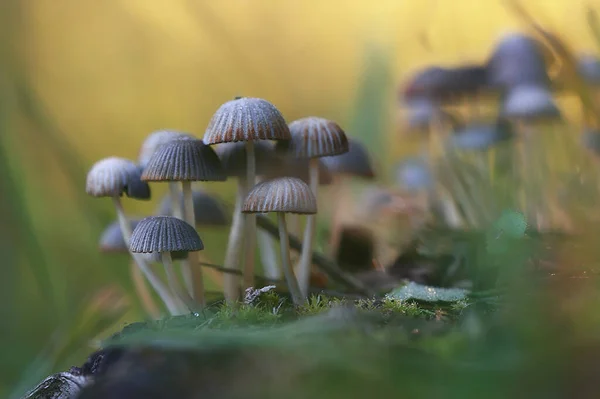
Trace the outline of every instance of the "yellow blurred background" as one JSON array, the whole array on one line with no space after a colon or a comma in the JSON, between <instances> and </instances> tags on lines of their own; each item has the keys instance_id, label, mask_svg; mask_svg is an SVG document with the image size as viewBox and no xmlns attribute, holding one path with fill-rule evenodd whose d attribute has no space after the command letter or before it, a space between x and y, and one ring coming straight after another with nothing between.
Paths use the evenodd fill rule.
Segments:
<instances>
[{"instance_id":1,"label":"yellow blurred background","mask_svg":"<svg viewBox=\"0 0 600 399\"><path fill-rule=\"evenodd\" d=\"M3 60L13 68L8 79L14 83L3 95L25 87L38 111L37 122L23 104L9 109L10 135L1 136L21 191L26 215L38 244L26 249L39 251L38 257L48 263L56 302L52 309L34 282L31 260L3 267L19 267L19 274L4 284L20 288L9 305L20 316L7 336L13 341L6 381L14 382L23 368L48 345L50 335L72 322L90 296L112 280L128 285L127 259L108 260L96 253L97 238L112 212L110 201L89 198L83 193L86 169L97 159L112 155L136 159L140 143L150 131L165 128L187 131L201 137L210 118L220 104L238 95L262 97L274 103L289 121L312 114L336 120L350 135L366 140L375 135L381 136L377 157L380 163L412 149L401 142L394 120L396 87L411 71L431 63L484 63L496 39L505 31L528 28L499 0L319 0L227 0L213 1L187 0L19 1L5 0L0 8L0 18L13 58ZM521 3L543 27L562 36L576 51L598 51L585 19L587 7L600 8L600 0L532 0ZM366 89L364 77L369 73L381 74L381 102L375 131L370 131L354 117ZM155 205L126 202L125 206L133 215L151 211ZM223 248L207 244L207 252L218 261ZM72 357L50 365L47 369L67 366ZM122 321L134 321L140 313L129 312ZM65 154L77 154L78 162L66 161ZM89 351L84 345L75 358ZM227 232L212 241L218 243ZM219 186L209 186L219 193Z\"/></svg>"}]
</instances>

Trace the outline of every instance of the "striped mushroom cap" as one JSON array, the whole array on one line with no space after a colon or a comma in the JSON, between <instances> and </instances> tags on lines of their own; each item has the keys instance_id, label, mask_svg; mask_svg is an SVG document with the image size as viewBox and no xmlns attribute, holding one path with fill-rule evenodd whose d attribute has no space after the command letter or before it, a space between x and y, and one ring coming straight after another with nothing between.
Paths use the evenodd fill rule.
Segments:
<instances>
[{"instance_id":1,"label":"striped mushroom cap","mask_svg":"<svg viewBox=\"0 0 600 399\"><path fill-rule=\"evenodd\" d=\"M224 226L229 224L229 217L227 216L225 208L222 202L214 196L202 190L194 190L192 193L192 198L196 225L205 226ZM166 195L159 208L158 215L172 215L172 199L170 195ZM183 210L183 194L180 192L180 202Z\"/></svg>"},{"instance_id":2,"label":"striped mushroom cap","mask_svg":"<svg viewBox=\"0 0 600 399\"><path fill-rule=\"evenodd\" d=\"M247 165L246 152L246 146L244 142L224 143L217 146L215 150L219 158L227 176L238 177L246 177L246 169ZM256 175L263 175L272 170L279 168L280 160L274 150L273 142L259 141L255 145Z\"/></svg>"},{"instance_id":3,"label":"striped mushroom cap","mask_svg":"<svg viewBox=\"0 0 600 399\"><path fill-rule=\"evenodd\" d=\"M217 155L212 148L206 145L200 140L176 139L162 146L154 153L143 172L142 176L142 180L147 181L225 181L226 177L219 159Z\"/></svg>"},{"instance_id":4,"label":"striped mushroom cap","mask_svg":"<svg viewBox=\"0 0 600 399\"><path fill-rule=\"evenodd\" d=\"M95 197L111 197L120 196L124 193L133 198L146 199L150 199L150 191L146 184L140 181L140 175L138 166L131 161L123 158L113 157L109 157L96 162L89 171L87 175L86 186L86 193Z\"/></svg>"},{"instance_id":5,"label":"striped mushroom cap","mask_svg":"<svg viewBox=\"0 0 600 399\"><path fill-rule=\"evenodd\" d=\"M349 140L349 152L340 155L328 157L324 157L323 161L328 168L332 173L352 175L369 179L375 178L375 173L372 167L370 157L366 148L359 142L355 140Z\"/></svg>"},{"instance_id":6,"label":"striped mushroom cap","mask_svg":"<svg viewBox=\"0 0 600 399\"><path fill-rule=\"evenodd\" d=\"M107 226L103 232L99 240L99 251L105 253L126 253L130 251L126 244L122 234L120 226L118 221L114 221ZM130 225L133 230L136 227L140 220L130 220Z\"/></svg>"},{"instance_id":7,"label":"striped mushroom cap","mask_svg":"<svg viewBox=\"0 0 600 399\"><path fill-rule=\"evenodd\" d=\"M560 118L560 112L555 103L549 90L544 87L535 85L522 85L509 90L503 103L501 115L510 118L529 119Z\"/></svg>"},{"instance_id":8,"label":"striped mushroom cap","mask_svg":"<svg viewBox=\"0 0 600 399\"><path fill-rule=\"evenodd\" d=\"M175 252L186 251L184 252L198 251L204 248L203 244L195 229L184 221L175 217L165 216L152 216L141 220L137 225L133 232L131 237L130 248L133 253Z\"/></svg>"},{"instance_id":9,"label":"striped mushroom cap","mask_svg":"<svg viewBox=\"0 0 600 399\"><path fill-rule=\"evenodd\" d=\"M600 59L593 55L585 54L580 56L578 62L578 72L585 82L591 85L600 85Z\"/></svg>"},{"instance_id":10,"label":"striped mushroom cap","mask_svg":"<svg viewBox=\"0 0 600 399\"><path fill-rule=\"evenodd\" d=\"M287 140L291 138L288 126L282 115L274 105L264 99L244 97L223 103L213 116L204 135L204 142L209 145L229 142L263 140Z\"/></svg>"},{"instance_id":11,"label":"striped mushroom cap","mask_svg":"<svg viewBox=\"0 0 600 399\"><path fill-rule=\"evenodd\" d=\"M302 214L313 214L317 212L317 203L316 199L308 185L300 179L292 177L281 177L262 182L253 187L246 197L243 205L242 212L247 213L257 213L278 212Z\"/></svg>"},{"instance_id":12,"label":"striped mushroom cap","mask_svg":"<svg viewBox=\"0 0 600 399\"><path fill-rule=\"evenodd\" d=\"M148 135L141 146L138 157L138 164L143 168L145 168L153 154L164 144L176 139L196 139L192 135L185 133L172 130L159 130Z\"/></svg>"},{"instance_id":13,"label":"striped mushroom cap","mask_svg":"<svg viewBox=\"0 0 600 399\"><path fill-rule=\"evenodd\" d=\"M337 155L348 152L348 140L345 133L337 123L323 118L313 117L308 117L294 121L288 125L291 133L291 140L287 141L279 141L277 144L278 150L282 150L289 153L298 158L312 158Z\"/></svg>"}]
</instances>

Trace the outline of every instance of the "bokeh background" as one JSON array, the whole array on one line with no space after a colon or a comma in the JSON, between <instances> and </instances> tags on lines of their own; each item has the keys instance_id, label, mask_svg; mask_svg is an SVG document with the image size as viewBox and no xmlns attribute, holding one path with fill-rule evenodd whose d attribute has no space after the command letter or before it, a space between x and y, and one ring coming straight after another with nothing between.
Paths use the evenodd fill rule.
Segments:
<instances>
[{"instance_id":1,"label":"bokeh background","mask_svg":"<svg viewBox=\"0 0 600 399\"><path fill-rule=\"evenodd\" d=\"M151 131L168 127L202 136L210 117L220 104L238 95L261 97L273 102L289 121L312 114L334 119L353 137L360 138L374 153L383 181L391 161L416 149L413 142L403 140L397 117L396 91L399 83L419 67L431 64L483 63L497 38L506 31L529 29L505 2L492 0L351 1L339 0L268 1L130 0L82 1L3 0L0 10L0 260L0 396L20 392L50 372L81 363L99 333L107 333L142 317L131 290L127 257L101 257L96 248L100 232L113 218L111 202L85 196L84 187L86 170L99 158L114 155L135 159L142 139ZM600 7L600 1L530 0L522 4L548 31L557 32L575 51L598 51L586 19L587 9ZM222 261L224 231L203 235L209 256L216 262ZM157 203L125 203L128 212L139 215L152 211ZM230 183L206 187L227 197L234 189ZM567 107L565 116L576 124L580 121L577 107ZM158 199L162 187L154 190Z\"/></svg>"}]
</instances>

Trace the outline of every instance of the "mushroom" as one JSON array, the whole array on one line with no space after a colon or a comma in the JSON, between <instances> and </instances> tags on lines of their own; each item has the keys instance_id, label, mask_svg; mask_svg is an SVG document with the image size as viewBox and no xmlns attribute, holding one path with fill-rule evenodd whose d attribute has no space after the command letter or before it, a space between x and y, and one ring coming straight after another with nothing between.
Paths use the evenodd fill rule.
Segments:
<instances>
[{"instance_id":1,"label":"mushroom","mask_svg":"<svg viewBox=\"0 0 600 399\"><path fill-rule=\"evenodd\" d=\"M291 265L288 234L285 217L285 213L313 214L317 213L317 206L316 199L309 186L300 179L291 177L281 177L259 183L247 195L242 208L243 213L258 213L277 212L282 260L282 267L294 304L298 305L302 303L305 298L300 290Z\"/></svg>"},{"instance_id":2,"label":"mushroom","mask_svg":"<svg viewBox=\"0 0 600 399\"><path fill-rule=\"evenodd\" d=\"M177 252L194 252L202 250L204 246L194 227L179 218L168 216L152 216L141 220L137 225L133 232L130 242L130 249L132 253L159 253L166 273L169 286L173 294L183 301L190 310L195 310L195 304L193 300L185 290L181 287L173 267L172 257L172 253Z\"/></svg>"},{"instance_id":3,"label":"mushroom","mask_svg":"<svg viewBox=\"0 0 600 399\"><path fill-rule=\"evenodd\" d=\"M184 219L189 225L195 226L195 215L191 187L191 181L224 181L226 177L218 157L214 151L200 140L194 139L176 139L160 147L151 157L142 175L142 181L177 181L181 182L184 201ZM202 273L197 255L187 259L191 264L184 264L184 270L192 276L193 297L202 305L204 305L204 291Z\"/></svg>"},{"instance_id":4,"label":"mushroom","mask_svg":"<svg viewBox=\"0 0 600 399\"><path fill-rule=\"evenodd\" d=\"M148 199L149 195L149 190L144 190L140 188L146 183L139 182L139 169L137 165L131 161L123 158L113 157L109 157L96 162L89 171L86 180L86 192L95 197L111 197L115 206L121 231L126 244L129 245L129 241L131 236L131 226L125 214L120 198L124 192L128 195L143 194L140 199ZM131 254L140 269L154 289L165 303L170 313L175 314L177 310L177 306L166 292L159 279L149 266L144 258L140 256L136 256ZM129 188L135 186L135 191Z\"/></svg>"},{"instance_id":5,"label":"mushroom","mask_svg":"<svg viewBox=\"0 0 600 399\"><path fill-rule=\"evenodd\" d=\"M348 140L343 130L337 123L323 118L307 117L293 122L289 124L292 140L280 143L285 146L288 153L297 158L308 159L309 185L313 194L318 202L319 168L319 157L339 155L348 152ZM303 296L307 297L312 264L311 260L316 231L316 214L307 215L301 256L298 269L298 276L300 289Z\"/></svg>"},{"instance_id":6,"label":"mushroom","mask_svg":"<svg viewBox=\"0 0 600 399\"><path fill-rule=\"evenodd\" d=\"M216 111L211 120L205 133L204 140L208 145L241 141L246 142L247 163L246 168L246 194L255 184L256 166L255 141L264 140L290 140L290 132L285 120L277 108L269 102L263 99L241 97L225 103ZM256 232L256 220L254 215L247 215L244 222L233 223L225 261L225 268L237 268L239 264L239 255L242 245L242 234L241 230L245 228L245 257L243 273L245 286L253 285L255 236ZM229 275L226 281L225 292L226 298L229 302L237 300L239 296L239 290L236 279Z\"/></svg>"},{"instance_id":7,"label":"mushroom","mask_svg":"<svg viewBox=\"0 0 600 399\"><path fill-rule=\"evenodd\" d=\"M543 119L560 119L560 112L553 99L550 90L543 86L526 84L513 87L507 92L502 106L501 115L507 118L516 119L527 121L533 121Z\"/></svg>"},{"instance_id":8,"label":"mushroom","mask_svg":"<svg viewBox=\"0 0 600 399\"><path fill-rule=\"evenodd\" d=\"M142 170L146 167L151 157L160 147L169 142L176 139L197 139L189 134L172 130L158 130L148 135L141 146L138 157L138 164ZM172 197L177 199L178 195L179 189L177 182L169 182L169 190ZM179 207L179 203L177 201L173 210L173 216L183 219L183 207Z\"/></svg>"},{"instance_id":9,"label":"mushroom","mask_svg":"<svg viewBox=\"0 0 600 399\"><path fill-rule=\"evenodd\" d=\"M341 155L326 157L322 158L329 171L334 175L334 185L335 191L330 203L335 204L335 208L333 212L331 224L331 231L329 243L329 253L332 257L336 252L339 244L341 216L344 208L341 204L343 200L347 197L346 176L354 176L369 180L374 179L375 175L367 149L358 141L354 139L349 139L349 151Z\"/></svg>"}]
</instances>

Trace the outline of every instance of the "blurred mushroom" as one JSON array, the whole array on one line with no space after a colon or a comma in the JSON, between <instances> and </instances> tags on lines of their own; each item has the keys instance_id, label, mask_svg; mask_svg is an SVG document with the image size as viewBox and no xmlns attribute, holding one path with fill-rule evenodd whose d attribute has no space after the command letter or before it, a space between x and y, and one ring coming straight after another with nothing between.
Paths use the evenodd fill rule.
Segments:
<instances>
[{"instance_id":1,"label":"blurred mushroom","mask_svg":"<svg viewBox=\"0 0 600 399\"><path fill-rule=\"evenodd\" d=\"M507 118L528 121L532 121L544 119L559 119L561 115L559 110L555 103L551 93L548 89L543 86L526 84L513 87L506 94L502 107L501 115Z\"/></svg>"},{"instance_id":2,"label":"blurred mushroom","mask_svg":"<svg viewBox=\"0 0 600 399\"><path fill-rule=\"evenodd\" d=\"M204 141L209 145L242 141L246 143L246 180L247 188L246 193L255 185L256 171L255 141L264 140L290 140L290 134L289 129L282 115L274 105L263 99L242 97L225 103L215 112L205 132ZM245 220L245 258L243 272L244 289L253 285L254 267L254 253L256 229L256 221L254 215L246 215ZM236 230L232 230L225 261L225 268L239 268L239 253L243 244L241 231L244 227L242 223L235 225ZM236 301L239 297L238 279L232 275L227 275L225 281L225 296L228 301Z\"/></svg>"},{"instance_id":3,"label":"blurred mushroom","mask_svg":"<svg viewBox=\"0 0 600 399\"><path fill-rule=\"evenodd\" d=\"M396 165L395 172L395 181L402 189L410 192L427 191L433 187L434 181L430 167L426 161L419 157L414 157L403 160Z\"/></svg>"},{"instance_id":4,"label":"blurred mushroom","mask_svg":"<svg viewBox=\"0 0 600 399\"><path fill-rule=\"evenodd\" d=\"M123 193L132 194L136 194L145 191L136 189L132 191L127 190L133 180L138 186L139 174L139 168L132 161L122 158L114 157L110 157L99 161L93 165L88 173L86 183L86 192L95 197L111 197L116 208L119 224L125 244L129 245L132 229L123 209L120 198ZM148 265L146 259L140 256L132 255L137 264L154 289L165 303L170 313L174 315L177 311L177 305L166 291L160 280Z\"/></svg>"},{"instance_id":5,"label":"blurred mushroom","mask_svg":"<svg viewBox=\"0 0 600 399\"><path fill-rule=\"evenodd\" d=\"M242 212L247 213L258 213L277 212L278 219L283 272L287 282L294 304L300 305L306 297L302 295L291 265L289 246L289 241L285 217L285 213L313 214L317 212L317 206L316 199L309 186L298 178L282 177L259 183L248 193L243 205Z\"/></svg>"},{"instance_id":6,"label":"blurred mushroom","mask_svg":"<svg viewBox=\"0 0 600 399\"><path fill-rule=\"evenodd\" d=\"M166 273L169 286L172 292L176 295L187 305L190 310L195 310L195 305L194 301L191 297L181 286L174 271L171 252L194 252L202 250L204 246L194 227L182 220L174 217L166 216L153 216L141 220L136 227L131 237L130 246L131 253L159 253Z\"/></svg>"},{"instance_id":7,"label":"blurred mushroom","mask_svg":"<svg viewBox=\"0 0 600 399\"><path fill-rule=\"evenodd\" d=\"M600 59L596 56L589 54L584 54L579 57L578 64L578 70L579 74L587 84L594 86L600 86Z\"/></svg>"},{"instance_id":8,"label":"blurred mushroom","mask_svg":"<svg viewBox=\"0 0 600 399\"><path fill-rule=\"evenodd\" d=\"M184 139L176 139L158 148L151 157L142 175L142 179L146 181L181 181L184 204L184 219L189 225L194 226L196 218L194 209L191 186L191 181L224 181L226 177L218 157L214 151L200 140ZM202 272L197 256L188 257L191 265L187 267L192 279L192 296L204 306L204 292ZM180 200L177 195L175 201Z\"/></svg>"},{"instance_id":9,"label":"blurred mushroom","mask_svg":"<svg viewBox=\"0 0 600 399\"><path fill-rule=\"evenodd\" d=\"M195 220L195 225L204 227L213 226L227 226L229 223L229 217L226 212L225 205L218 197L203 190L195 189L192 192L192 198ZM157 214L165 216L173 216L173 201L171 196L165 196L159 207ZM180 206L183 206L184 199L182 194L180 194Z\"/></svg>"}]
</instances>

